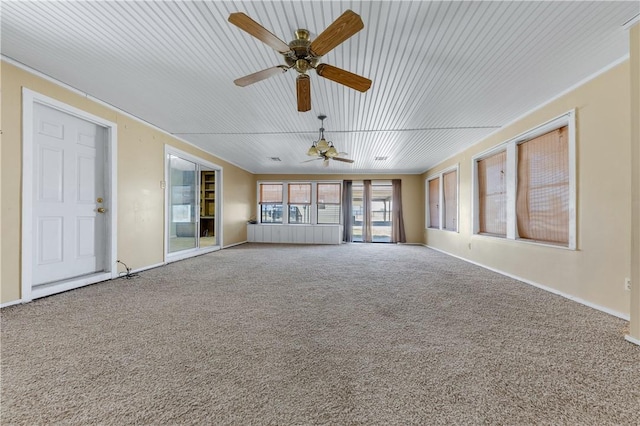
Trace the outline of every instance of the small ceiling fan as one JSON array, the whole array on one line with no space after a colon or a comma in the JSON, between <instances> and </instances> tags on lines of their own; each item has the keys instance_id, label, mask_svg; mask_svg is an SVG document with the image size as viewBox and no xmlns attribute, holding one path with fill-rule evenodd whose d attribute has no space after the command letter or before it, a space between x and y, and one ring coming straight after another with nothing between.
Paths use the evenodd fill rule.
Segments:
<instances>
[{"instance_id":1,"label":"small ceiling fan","mask_svg":"<svg viewBox=\"0 0 640 426\"><path fill-rule=\"evenodd\" d=\"M319 35L313 41L309 40L309 31L305 29L299 29L295 31L295 38L288 45L261 25L242 12L231 13L228 21L271 47L284 56L285 65L278 65L237 79L233 82L239 86L243 87L263 80L294 68L298 72L297 81L297 101L298 111L305 112L311 110L311 94L310 79L306 72L313 68L318 75L361 92L365 92L370 88L372 81L366 78L328 64L319 63L321 57L365 27L360 16L351 10L347 10Z\"/></svg>"},{"instance_id":2,"label":"small ceiling fan","mask_svg":"<svg viewBox=\"0 0 640 426\"><path fill-rule=\"evenodd\" d=\"M304 161L303 163L321 159L323 160L323 167L329 167L329 160L334 160L353 164L354 160L346 158L340 157L342 155L349 155L346 153L337 151L337 150L331 141L327 141L324 136L324 130L323 122L326 117L325 115L319 115L318 118L321 122L321 126L319 130L319 137L317 141L313 141L311 146L307 152L307 156L317 157L312 159Z\"/></svg>"}]
</instances>

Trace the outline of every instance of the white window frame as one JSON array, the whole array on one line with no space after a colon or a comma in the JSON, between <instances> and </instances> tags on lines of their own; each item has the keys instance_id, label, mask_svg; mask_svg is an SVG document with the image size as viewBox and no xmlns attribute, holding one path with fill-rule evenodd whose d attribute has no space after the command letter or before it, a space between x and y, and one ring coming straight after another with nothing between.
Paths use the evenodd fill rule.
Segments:
<instances>
[{"instance_id":1,"label":"white window frame","mask_svg":"<svg viewBox=\"0 0 640 426\"><path fill-rule=\"evenodd\" d=\"M459 163L457 163L450 167L443 169L436 173L429 175L425 180L425 229L440 230L449 232L460 233L459 209L460 203L459 190L460 182ZM444 175L454 171L456 172L456 230L445 229L444 226L445 215L444 202ZM431 227L431 219L429 201L429 182L435 179L439 179L439 198L438 202L440 207L439 216L439 227Z\"/></svg>"},{"instance_id":2,"label":"white window frame","mask_svg":"<svg viewBox=\"0 0 640 426\"><path fill-rule=\"evenodd\" d=\"M312 218L316 218L313 220L313 224L322 225L335 225L342 224L343 220L343 207L342 202L343 192L343 186L341 181L313 181L312 184ZM339 219L338 223L318 223L318 206L319 204L317 198L317 186L320 184L338 184L340 187L340 199L338 204L339 208ZM321 203L327 205L332 205L334 204Z\"/></svg>"},{"instance_id":3,"label":"white window frame","mask_svg":"<svg viewBox=\"0 0 640 426\"><path fill-rule=\"evenodd\" d=\"M478 161L505 150L507 157L506 164L507 208L507 230L506 239L531 244L574 250L577 250L577 220L576 215L577 203L576 146L576 111L573 109L494 147L475 155L472 159L472 177L473 199L472 205L473 235L483 238L494 238L505 239L504 237L485 235L479 233L479 191L477 174L478 170L477 165ZM519 145L535 138L565 126L568 126L569 188L569 237L567 245L556 244L520 238L517 233L516 212L517 177L517 150Z\"/></svg>"},{"instance_id":4,"label":"white window frame","mask_svg":"<svg viewBox=\"0 0 640 426\"><path fill-rule=\"evenodd\" d=\"M311 181L297 181L295 182L288 182L285 184L283 184L283 190L286 196L287 201L286 208L286 224L291 225L309 225L314 223L314 215L313 211L314 207L313 197L315 196L317 190L316 187L317 184ZM289 191L289 184L307 184L311 186L311 193L310 195L311 199L309 205L310 210L311 208L309 223L290 223L290 218L289 216L291 204L289 202L289 197L288 199ZM283 216L284 214L284 205L283 207Z\"/></svg>"},{"instance_id":5,"label":"white window frame","mask_svg":"<svg viewBox=\"0 0 640 426\"><path fill-rule=\"evenodd\" d=\"M261 181L257 183L257 206L256 215L257 223L261 225L277 225L288 224L288 187L286 182L278 181ZM282 220L280 223L262 222L262 212L260 196L260 188L261 184L282 184Z\"/></svg>"},{"instance_id":6,"label":"white window frame","mask_svg":"<svg viewBox=\"0 0 640 426\"><path fill-rule=\"evenodd\" d=\"M324 225L342 225L343 219L342 214L340 214L339 222L334 224L317 224L317 185L329 183L334 184L339 184L341 197L344 189L342 181L332 180L275 180L271 181L265 180L261 180L256 183L256 191L257 197L256 210L257 214L256 218L261 225L274 226L282 226L280 225L295 226ZM260 223L258 216L261 212L260 201L260 184L282 184L283 198L283 212L282 223ZM311 184L311 212L310 223L289 223L289 213L288 190L289 184ZM340 204L340 212L343 212L342 198Z\"/></svg>"}]
</instances>

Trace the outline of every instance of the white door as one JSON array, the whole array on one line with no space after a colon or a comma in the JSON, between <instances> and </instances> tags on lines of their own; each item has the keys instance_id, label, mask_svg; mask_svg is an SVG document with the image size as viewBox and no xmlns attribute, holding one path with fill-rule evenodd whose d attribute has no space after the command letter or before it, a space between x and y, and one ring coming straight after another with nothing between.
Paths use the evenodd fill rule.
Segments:
<instances>
[{"instance_id":1,"label":"white door","mask_svg":"<svg viewBox=\"0 0 640 426\"><path fill-rule=\"evenodd\" d=\"M32 286L50 283L91 274L105 270L107 246L105 213L109 200L105 200L105 153L107 129L93 123L35 102L33 118L33 195Z\"/></svg>"}]
</instances>

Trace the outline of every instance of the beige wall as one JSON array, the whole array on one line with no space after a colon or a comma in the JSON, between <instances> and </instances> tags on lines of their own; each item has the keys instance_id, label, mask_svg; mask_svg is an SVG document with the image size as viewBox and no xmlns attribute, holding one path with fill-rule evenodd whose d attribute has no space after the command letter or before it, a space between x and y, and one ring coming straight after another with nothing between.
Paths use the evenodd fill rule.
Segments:
<instances>
[{"instance_id":1,"label":"beige wall","mask_svg":"<svg viewBox=\"0 0 640 426\"><path fill-rule=\"evenodd\" d=\"M3 133L1 129L3 129L2 100L2 67L0 61L0 246L3 234L2 223L2 198L2 178L3 174L2 169L2 155L3 137ZM2 252L0 247L0 301L2 296L1 292L2 284Z\"/></svg>"},{"instance_id":2,"label":"beige wall","mask_svg":"<svg viewBox=\"0 0 640 426\"><path fill-rule=\"evenodd\" d=\"M422 180L419 175L398 175L332 174L285 175L267 174L255 175L256 181L253 187L257 187L257 182L274 180L278 181L331 180L365 180L363 179L381 180L402 179L402 192L403 218L407 243L422 243L422 232L424 212L424 192L422 189ZM257 201L254 188L254 195L252 213L255 218L256 215Z\"/></svg>"},{"instance_id":3,"label":"beige wall","mask_svg":"<svg viewBox=\"0 0 640 426\"><path fill-rule=\"evenodd\" d=\"M630 32L631 92L631 141L632 145L631 154L632 184L632 232L631 271L632 287L630 308L631 314L630 335L640 342L640 23L636 23Z\"/></svg>"},{"instance_id":4,"label":"beige wall","mask_svg":"<svg viewBox=\"0 0 640 426\"><path fill-rule=\"evenodd\" d=\"M20 285L21 167L21 136L22 86L116 123L118 127L117 167L118 215L118 240L117 257L134 269L162 263L164 259L164 191L161 187L161 182L164 178L164 148L167 144L223 167L223 242L225 246L246 241L246 222L250 216L255 198L255 180L252 174L125 115L2 61L2 131L0 192L2 200L0 218L2 269L0 273L0 304L20 299Z\"/></svg>"},{"instance_id":5,"label":"beige wall","mask_svg":"<svg viewBox=\"0 0 640 426\"><path fill-rule=\"evenodd\" d=\"M631 205L630 201L631 165L628 159L631 146L629 133L630 123L629 94L630 68L628 61L621 64L485 139L471 148L428 171L422 178L459 162L460 183L459 194L460 212L459 233L435 230L424 230L424 240L428 245L461 257L551 288L623 315L629 315L630 293L624 290L624 278L630 276L630 253ZM566 112L576 108L577 142L577 239L578 249L574 251L476 235L472 235L471 201L472 197L472 157Z\"/></svg>"}]
</instances>

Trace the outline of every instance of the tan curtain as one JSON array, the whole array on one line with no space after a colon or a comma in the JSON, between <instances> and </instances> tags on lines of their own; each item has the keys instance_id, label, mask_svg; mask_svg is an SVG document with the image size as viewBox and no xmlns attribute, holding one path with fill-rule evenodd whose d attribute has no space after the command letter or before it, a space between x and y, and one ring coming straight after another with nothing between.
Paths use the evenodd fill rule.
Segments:
<instances>
[{"instance_id":1,"label":"tan curtain","mask_svg":"<svg viewBox=\"0 0 640 426\"><path fill-rule=\"evenodd\" d=\"M458 230L457 217L457 207L458 203L457 198L457 172L456 170L443 174L444 221L443 228L447 230L456 231Z\"/></svg>"},{"instance_id":2,"label":"tan curtain","mask_svg":"<svg viewBox=\"0 0 640 426\"><path fill-rule=\"evenodd\" d=\"M392 179L392 210L393 214L392 219L392 227L391 242L398 243L406 243L406 237L404 227L402 206L401 183L401 179Z\"/></svg>"},{"instance_id":3,"label":"tan curtain","mask_svg":"<svg viewBox=\"0 0 640 426\"><path fill-rule=\"evenodd\" d=\"M518 179L516 201L516 212L518 235L522 238L554 243L568 244L569 236L569 171L568 148L568 129L566 126L518 145Z\"/></svg>"},{"instance_id":4,"label":"tan curtain","mask_svg":"<svg viewBox=\"0 0 640 426\"><path fill-rule=\"evenodd\" d=\"M364 243L372 242L372 225L371 220L372 198L372 189L371 180L363 180L363 232L362 239Z\"/></svg>"},{"instance_id":5,"label":"tan curtain","mask_svg":"<svg viewBox=\"0 0 640 426\"><path fill-rule=\"evenodd\" d=\"M506 151L503 151L478 161L477 164L479 195L479 232L502 236L506 236L507 206L506 181Z\"/></svg>"},{"instance_id":6,"label":"tan curtain","mask_svg":"<svg viewBox=\"0 0 640 426\"><path fill-rule=\"evenodd\" d=\"M439 192L440 186L440 178L436 178L429 181L428 193L429 201L429 227L434 228L440 228L440 196Z\"/></svg>"}]
</instances>

